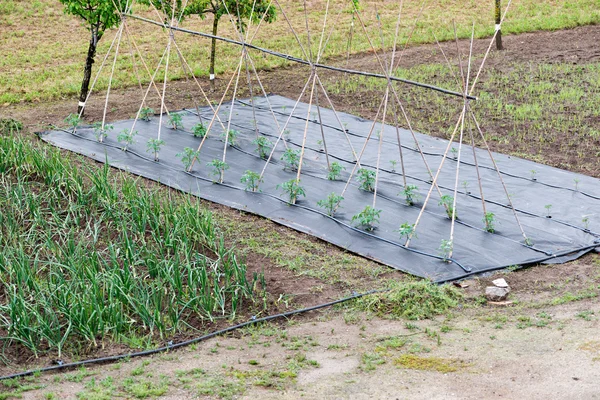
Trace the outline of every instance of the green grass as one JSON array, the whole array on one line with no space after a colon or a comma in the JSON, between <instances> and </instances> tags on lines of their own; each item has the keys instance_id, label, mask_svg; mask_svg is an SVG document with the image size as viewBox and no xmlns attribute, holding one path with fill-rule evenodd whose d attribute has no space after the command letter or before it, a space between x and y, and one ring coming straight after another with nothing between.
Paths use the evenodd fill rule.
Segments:
<instances>
[{"instance_id":1,"label":"green grass","mask_svg":"<svg viewBox=\"0 0 600 400\"><path fill-rule=\"evenodd\" d=\"M418 281L409 281L403 282L391 281L389 287L389 291L368 296L355 300L354 305L357 309L371 312L380 317L392 319L399 319L404 318L415 320L431 318L437 315L445 313L458 305L458 301L462 298L462 294L454 287L450 285L437 285L424 280Z\"/></svg>"},{"instance_id":2,"label":"green grass","mask_svg":"<svg viewBox=\"0 0 600 400\"><path fill-rule=\"evenodd\" d=\"M176 198L171 193L147 190L136 180L124 174L113 173L109 167L99 168L78 164L62 156L57 149L41 147L17 138L0 136L0 249L0 281L7 296L0 306L0 327L8 332L5 340L20 343L36 355L49 352L61 354L65 349L76 352L82 346L98 346L107 339L131 343L147 343L189 329L190 320L203 321L235 317L242 307L260 308L262 301L254 303L263 296L262 275L248 276L247 269L217 231L211 214L190 198Z\"/></svg>"},{"instance_id":3,"label":"green grass","mask_svg":"<svg viewBox=\"0 0 600 400\"><path fill-rule=\"evenodd\" d=\"M0 4L0 24L5 27L0 39L0 104L39 101L75 95L79 90L85 56L89 39L87 31L77 18L63 14L62 6L54 0L37 0L29 2L14 0L3 0ZM462 38L470 36L472 21L476 23L475 37L488 37L493 33L493 1L471 2L453 0L433 0L428 2L412 38L412 43L431 43L434 32L440 40L453 39L452 20L456 20L458 35ZM563 29L600 22L600 11L595 0L557 0L547 3L531 0L524 0L514 3L503 26L504 34ZM336 0L332 3L328 23L334 26L324 57L345 55L348 47L348 36L351 20L348 1ZM154 68L166 44L165 33L157 27L130 20L130 29L150 69ZM276 23L263 25L254 43L261 46L303 56L280 11ZM208 76L208 40L177 33L176 37L196 76ZM136 86L137 82L132 66L128 43L124 40L121 54L118 58L113 87ZM385 35L384 40L386 48L392 45L398 8L398 2L377 2L377 9ZM239 47L219 43L216 69L217 75L233 71L239 56ZM316 1L308 5L309 21L315 51L319 41L314 38L320 34L326 1ZM303 9L293 0L282 0L281 3L301 39L306 44ZM412 29L422 2L405 2L399 42L403 44ZM362 16L372 41L380 46L379 31L373 2L361 2L363 6ZM352 53L370 50L368 42L357 22L351 49ZM253 58L258 69L267 69L286 64L285 59L257 56ZM213 20L209 17L204 20L192 18L183 22L182 27L209 32ZM108 32L98 45L97 69L116 32L112 30ZM235 37L230 23L224 18L220 23L219 34L230 37ZM184 77L180 64L174 61L168 75L171 80ZM109 72L107 67L96 85L101 90L108 86ZM156 20L156 15L142 6L135 6L134 12ZM137 66L143 81L148 82L148 75L137 60ZM335 21L339 9L347 10Z\"/></svg>"}]
</instances>

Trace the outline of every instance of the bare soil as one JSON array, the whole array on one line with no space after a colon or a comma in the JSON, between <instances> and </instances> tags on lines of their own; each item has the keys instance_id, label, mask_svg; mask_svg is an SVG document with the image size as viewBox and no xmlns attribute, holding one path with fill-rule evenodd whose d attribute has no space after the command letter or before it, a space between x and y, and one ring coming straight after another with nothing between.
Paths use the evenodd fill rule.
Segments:
<instances>
[{"instance_id":1,"label":"bare soil","mask_svg":"<svg viewBox=\"0 0 600 400\"><path fill-rule=\"evenodd\" d=\"M598 297L575 299L571 296L587 291L600 292L600 256L592 254L565 265L542 266L468 281L465 293L471 303L481 295L491 279L500 276L507 278L513 291L508 306L465 307L437 320L415 322L416 328L410 327L406 321L385 320L338 309L320 313L310 313L274 327L275 333L258 330L223 338L212 339L196 347L146 359L91 368L81 380L66 379L64 375L42 375L32 381L44 387L20 393L25 398L75 398L89 392L92 378L98 381L111 377L117 389L110 396L134 397L122 381L127 377L155 382L164 374L169 382L164 398L300 398L465 398L528 398L587 399L600 398L600 338L598 334L600 310ZM504 37L505 51L492 51L487 67L501 71L516 62L591 63L600 60L600 26L588 26L566 31L542 32ZM351 289L347 284L329 285L316 278L297 274L259 253L244 250L250 271L264 270L271 295L273 312L325 302L340 297ZM75 110L77 101L73 98L46 103L26 103L0 108L0 117L11 117L23 122L28 133L44 130L51 125L61 125L65 116ZM267 92L297 98L307 73L304 68L289 67L260 73ZM216 214L256 224L286 235L315 243L326 253L336 257L346 256L342 250L251 215L246 215L219 205L207 204ZM253 371L284 370L299 351L318 363L319 367L303 366L295 378L286 379L279 385L258 385ZM112 91L107 120L130 118L139 108L139 87ZM584 159L560 152L558 147L548 146L544 150L546 158L571 165L573 170L600 177L600 165L594 156ZM331 95L337 109L369 118L376 113L369 105L379 94L373 93L371 97L356 98L349 94ZM407 48L400 65L407 67L423 63L445 62L436 45ZM193 106L188 82L169 82L168 108L175 109ZM351 57L347 66L353 69L379 71L378 64L372 52ZM104 98L97 96L90 100L86 117L90 122L101 118ZM383 278L401 276L391 271L378 277L364 276L358 289L378 286ZM396 348L382 348L382 338L406 335L407 344ZM46 366L51 360L30 360L26 363L2 368L2 372L15 371L33 365ZM223 379L219 387L208 392L197 388L207 377ZM493 150L504 152L527 149L527 144L492 144ZM184 383L181 372L200 368L208 373ZM218 89L212 94L204 83L204 87L213 101L227 83L226 77L217 80ZM416 362L406 367L397 363L403 355L414 355ZM490 40L475 40L475 53L483 53ZM450 373L436 369L441 362L459 367ZM290 346L290 337L298 337L313 344ZM502 121L488 121L488 129L503 130ZM291 304L276 302L282 295L295 295ZM416 361L427 358L436 359L423 370ZM240 388L230 396L222 391L237 384ZM104 351L110 355L125 349L116 346ZM322 73L322 80L334 79L334 74ZM334 64L346 66L346 60L332 60ZM443 43L449 53L454 43ZM132 372L142 366L142 375Z\"/></svg>"}]
</instances>

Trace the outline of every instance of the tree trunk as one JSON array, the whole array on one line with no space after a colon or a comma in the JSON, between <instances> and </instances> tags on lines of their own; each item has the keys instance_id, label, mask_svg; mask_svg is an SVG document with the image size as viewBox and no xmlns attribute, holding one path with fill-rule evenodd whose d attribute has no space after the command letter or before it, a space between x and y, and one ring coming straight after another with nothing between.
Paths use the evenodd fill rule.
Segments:
<instances>
[{"instance_id":1,"label":"tree trunk","mask_svg":"<svg viewBox=\"0 0 600 400\"><path fill-rule=\"evenodd\" d=\"M90 41L84 70L84 74L79 98L78 113L83 117L83 112L89 89L89 85L91 77L94 60L99 39L99 37L97 29L92 29L92 33Z\"/></svg>"},{"instance_id":2,"label":"tree trunk","mask_svg":"<svg viewBox=\"0 0 600 400\"><path fill-rule=\"evenodd\" d=\"M210 79L211 87L214 92L215 88L215 69L216 47L216 38L213 37L211 41L210 67L209 68ZM213 36L216 36L218 27L219 18L215 12L213 23L213 28L212 32Z\"/></svg>"},{"instance_id":3,"label":"tree trunk","mask_svg":"<svg viewBox=\"0 0 600 400\"><path fill-rule=\"evenodd\" d=\"M503 50L502 39L502 35L500 26L501 22L501 0L495 0L495 21L497 33L496 36L496 46L497 50Z\"/></svg>"}]
</instances>

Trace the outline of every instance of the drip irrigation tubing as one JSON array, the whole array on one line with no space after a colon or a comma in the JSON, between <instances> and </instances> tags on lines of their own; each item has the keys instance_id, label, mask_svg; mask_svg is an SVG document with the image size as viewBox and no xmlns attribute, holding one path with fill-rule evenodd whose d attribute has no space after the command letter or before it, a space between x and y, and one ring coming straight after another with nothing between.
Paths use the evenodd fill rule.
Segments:
<instances>
[{"instance_id":1,"label":"drip irrigation tubing","mask_svg":"<svg viewBox=\"0 0 600 400\"><path fill-rule=\"evenodd\" d=\"M118 361L124 359L152 355L176 349L200 342L218 336L225 334L244 327L276 319L283 318L328 307L348 301L356 299L372 294L385 292L390 289L379 289L361 293L356 293L351 296L325 303L317 305L259 318L253 317L248 321L197 337L189 340L164 346L159 348L137 352L85 360L76 362L60 364L42 368L29 370L9 375L1 376L0 381L28 376L39 373L69 369L81 366Z\"/></svg>"},{"instance_id":2,"label":"drip irrigation tubing","mask_svg":"<svg viewBox=\"0 0 600 400\"><path fill-rule=\"evenodd\" d=\"M343 68L317 63L313 63L297 57L267 49L254 45L215 35L173 26L135 15L127 15L128 18L132 18L168 29L202 37L214 39L228 43L252 49L290 61L309 66L333 71L369 77L384 79L388 79L386 75L355 70ZM393 76L389 76L390 80L429 89L449 95L464 98L466 94L449 90L432 85L418 82ZM466 99L478 101L477 96L467 95Z\"/></svg>"}]
</instances>

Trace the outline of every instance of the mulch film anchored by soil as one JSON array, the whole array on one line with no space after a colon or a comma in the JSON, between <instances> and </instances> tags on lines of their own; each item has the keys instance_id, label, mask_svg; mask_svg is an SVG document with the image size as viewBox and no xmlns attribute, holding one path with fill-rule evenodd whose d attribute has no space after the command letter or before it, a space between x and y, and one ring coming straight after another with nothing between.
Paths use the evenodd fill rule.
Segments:
<instances>
[{"instance_id":1,"label":"mulch film anchored by soil","mask_svg":"<svg viewBox=\"0 0 600 400\"><path fill-rule=\"evenodd\" d=\"M600 245L600 180L509 156L493 153L522 227L532 245L526 244L497 173L486 150L475 149L487 211L494 214L495 233L485 232L477 171L471 147L462 145L452 263L441 260L440 244L449 238L451 223L435 189L408 249L397 232L401 224L415 222L431 184L431 179L410 132L400 129L407 184L417 186L421 198L412 205L407 205L402 194L403 180L399 162L392 171L391 160L400 160L395 126L377 124L361 159L361 167L376 170L379 132L383 135L378 183L376 208L381 210L380 222L372 233L357 228L351 218L373 202L373 193L362 191L354 177L334 218L328 217L316 204L333 192L340 195L355 164L349 141L358 154L371 128L372 122L349 114L337 113L349 134L347 139L333 111L321 107L321 116L329 160L346 167L338 181L327 180L327 155L322 151L321 128L315 115L308 115L308 132L300 182L306 193L294 206L289 204L279 185L296 177L296 172L285 169L281 157L286 147L280 142L265 173L259 192L246 191L239 178L248 170L260 173L266 163L256 153L254 119L260 133L274 142L280 134L266 99L255 98L254 111L247 100L235 101L230 128L241 132L234 145L227 150L228 169L223 184L216 184L207 163L222 158L224 144L220 137L223 128L216 122L191 173L187 173L177 154L187 147L196 149L202 140L189 133L199 120L195 109L180 111L184 130L174 130L164 125L161 136L165 143L160 152L160 161L156 163L146 149L148 140L157 138L158 118L136 122L137 140L125 153L116 139L116 133L131 128L133 120L115 122L113 132L101 143L97 142L92 127L78 127L76 134L59 130L41 133L41 138L47 142L211 201L268 218L399 270L438 282L458 279L474 274L515 265L524 265L542 262L565 262L579 257ZM299 103L287 127L286 144L294 150L301 149L308 113L308 104ZM426 160L434 174L441 161L448 141L416 133ZM457 160L450 154L437 180L443 195L454 195ZM296 101L278 96L269 96L269 100L280 126L284 126ZM225 126L230 113L230 105L220 107L219 115ZM212 111L208 107L200 109L205 125L212 117Z\"/></svg>"}]
</instances>

